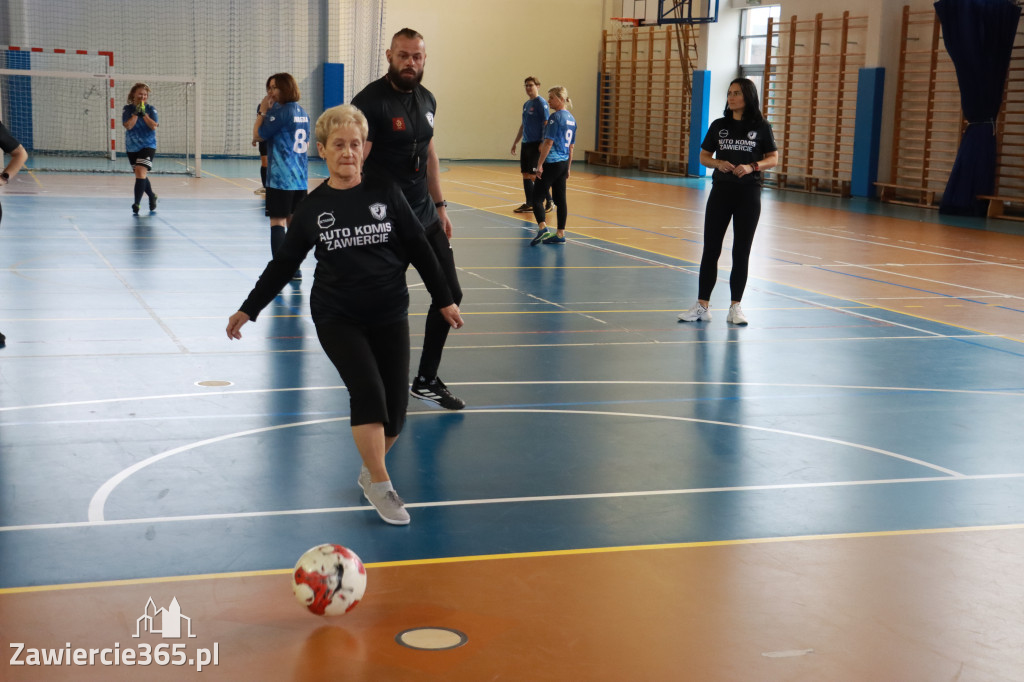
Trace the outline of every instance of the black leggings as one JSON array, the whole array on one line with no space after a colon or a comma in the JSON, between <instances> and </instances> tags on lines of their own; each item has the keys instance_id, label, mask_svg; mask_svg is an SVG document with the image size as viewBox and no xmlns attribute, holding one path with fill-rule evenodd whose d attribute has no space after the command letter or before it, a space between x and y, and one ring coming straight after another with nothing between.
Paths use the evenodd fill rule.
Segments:
<instances>
[{"instance_id":1,"label":"black leggings","mask_svg":"<svg viewBox=\"0 0 1024 682\"><path fill-rule=\"evenodd\" d=\"M748 275L748 263L752 244L761 211L761 185L753 183L720 182L713 184L706 206L704 230L704 244L699 277L698 300L709 300L718 276L718 262L722 249L726 231L731 220L733 224L732 270L730 276L730 285L732 300L738 302L742 300Z\"/></svg>"},{"instance_id":2,"label":"black leggings","mask_svg":"<svg viewBox=\"0 0 1024 682\"><path fill-rule=\"evenodd\" d=\"M383 325L369 326L336 319L323 319L316 321L317 336L325 352L337 369L348 391L350 398L351 426L368 424L383 423L386 436L393 437L400 433L405 421L409 398L408 377L410 348L408 318L404 316L401 321Z\"/></svg>"},{"instance_id":3,"label":"black leggings","mask_svg":"<svg viewBox=\"0 0 1024 682\"><path fill-rule=\"evenodd\" d=\"M451 327L444 319L437 308L431 303L427 313L421 357L417 374L428 380L436 378L445 343ZM451 245L439 221L426 229L426 236L438 260L455 304L460 304L463 296L458 277Z\"/></svg>"},{"instance_id":4,"label":"black leggings","mask_svg":"<svg viewBox=\"0 0 1024 682\"><path fill-rule=\"evenodd\" d=\"M550 192L557 207L557 229L564 229L567 221L566 184L569 168L569 161L550 163L544 162L541 176L535 183L532 201L534 216L538 224L545 221L544 201Z\"/></svg>"}]
</instances>

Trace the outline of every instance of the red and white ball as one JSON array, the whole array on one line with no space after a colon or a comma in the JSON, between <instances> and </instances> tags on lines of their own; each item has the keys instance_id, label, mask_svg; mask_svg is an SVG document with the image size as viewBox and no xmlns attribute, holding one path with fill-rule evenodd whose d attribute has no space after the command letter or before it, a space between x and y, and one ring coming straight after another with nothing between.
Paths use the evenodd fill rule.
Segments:
<instances>
[{"instance_id":1,"label":"red and white ball","mask_svg":"<svg viewBox=\"0 0 1024 682\"><path fill-rule=\"evenodd\" d=\"M348 548L333 544L322 544L308 550L299 559L292 574L292 587L297 600L314 614L332 616L346 613L356 606L362 598L366 588L367 578L365 569L359 557Z\"/></svg>"}]
</instances>

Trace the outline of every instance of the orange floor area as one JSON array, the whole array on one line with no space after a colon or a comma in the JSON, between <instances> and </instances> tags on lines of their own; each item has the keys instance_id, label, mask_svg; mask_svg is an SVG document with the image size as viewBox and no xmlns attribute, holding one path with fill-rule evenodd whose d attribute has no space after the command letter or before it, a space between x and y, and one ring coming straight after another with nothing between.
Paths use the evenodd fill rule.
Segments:
<instances>
[{"instance_id":1,"label":"orange floor area","mask_svg":"<svg viewBox=\"0 0 1024 682\"><path fill-rule=\"evenodd\" d=\"M457 681L498 680L828 680L835 682L874 680L1016 680L1024 666L1024 651L1014 643L1023 626L1024 529L1003 528L648 548L371 567L365 600L346 616L325 619L309 614L292 598L288 574L163 581L0 595L0 618L28 648L127 648L181 642L190 657L198 648L217 649L219 662L207 666L196 679L242 680ZM184 667L151 665L146 667L111 666L9 667L7 680L94 680L183 679ZM176 597L196 637L171 640L145 633L137 639L131 636L150 596L159 607ZM412 650L395 642L399 632L421 626L460 630L468 639L462 647L437 651Z\"/></svg>"}]
</instances>

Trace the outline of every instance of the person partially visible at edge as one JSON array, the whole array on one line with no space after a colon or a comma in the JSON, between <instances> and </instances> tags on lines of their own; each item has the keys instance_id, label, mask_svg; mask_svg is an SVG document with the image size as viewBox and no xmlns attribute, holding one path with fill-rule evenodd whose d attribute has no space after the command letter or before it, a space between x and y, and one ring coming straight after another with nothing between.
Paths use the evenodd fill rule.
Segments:
<instances>
[{"instance_id":1,"label":"person partially visible at edge","mask_svg":"<svg viewBox=\"0 0 1024 682\"><path fill-rule=\"evenodd\" d=\"M24 165L28 158L27 152L18 140L13 137L5 126L0 121L0 149L11 158L0 173L0 187L6 186L18 173ZM3 333L0 333L0 348L5 347L6 339ZM0 221L2 221L2 205L0 205Z\"/></svg>"}]
</instances>

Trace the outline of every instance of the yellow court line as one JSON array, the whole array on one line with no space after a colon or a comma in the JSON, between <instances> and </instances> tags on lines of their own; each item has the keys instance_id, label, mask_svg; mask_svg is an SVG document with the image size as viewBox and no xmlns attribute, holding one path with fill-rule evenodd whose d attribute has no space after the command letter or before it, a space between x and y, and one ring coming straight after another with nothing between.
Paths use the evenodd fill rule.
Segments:
<instances>
[{"instance_id":1,"label":"yellow court line","mask_svg":"<svg viewBox=\"0 0 1024 682\"><path fill-rule=\"evenodd\" d=\"M42 189L43 185L37 176L35 172L29 169L26 169L25 172L35 181L37 185Z\"/></svg>"},{"instance_id":2,"label":"yellow court line","mask_svg":"<svg viewBox=\"0 0 1024 682\"><path fill-rule=\"evenodd\" d=\"M510 559L521 559L675 549L691 549L707 547L754 545L760 544L910 536L993 531L1024 530L1024 523L1014 524L866 532L810 535L676 543L529 552L378 562L365 564L367 568L404 567ZM0 595L111 587L219 579L276 576L290 574L293 569L268 569L268 570L162 577L9 588L0 588Z\"/></svg>"}]
</instances>

